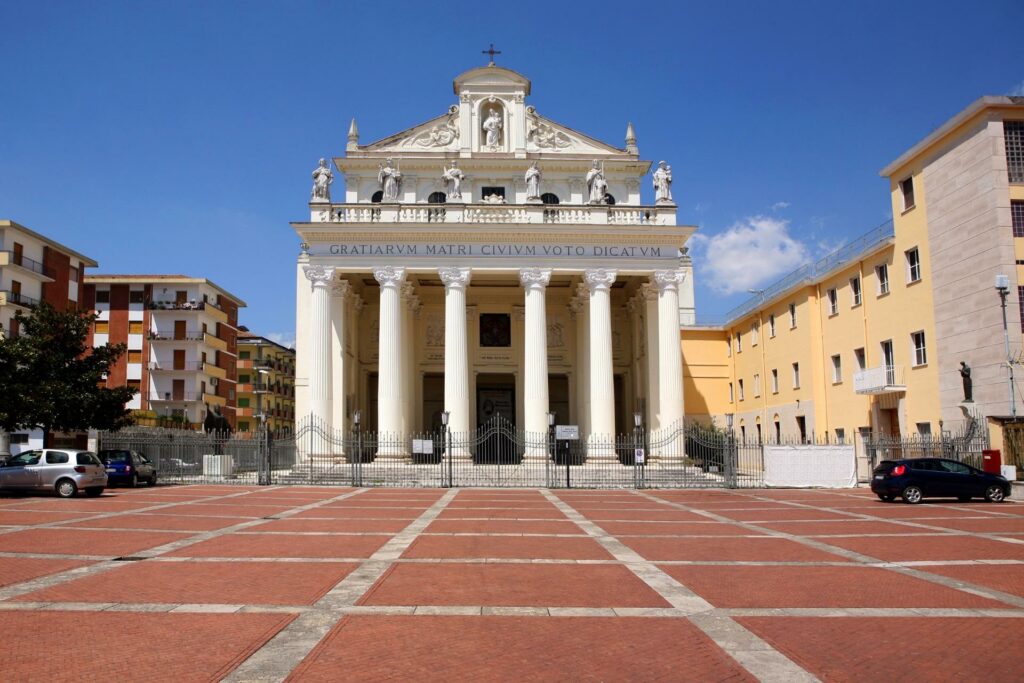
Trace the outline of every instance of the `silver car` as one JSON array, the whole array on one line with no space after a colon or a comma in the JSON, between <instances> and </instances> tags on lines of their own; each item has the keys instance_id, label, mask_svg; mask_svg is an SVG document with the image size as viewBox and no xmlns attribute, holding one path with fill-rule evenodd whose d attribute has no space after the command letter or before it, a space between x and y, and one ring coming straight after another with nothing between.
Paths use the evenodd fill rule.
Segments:
<instances>
[{"instance_id":1,"label":"silver car","mask_svg":"<svg viewBox=\"0 0 1024 683\"><path fill-rule=\"evenodd\" d=\"M40 449L23 452L13 457L0 467L0 490L54 490L59 497L69 498L75 496L80 489L88 496L99 496L107 485L107 475L104 467L95 453L70 449Z\"/></svg>"}]
</instances>

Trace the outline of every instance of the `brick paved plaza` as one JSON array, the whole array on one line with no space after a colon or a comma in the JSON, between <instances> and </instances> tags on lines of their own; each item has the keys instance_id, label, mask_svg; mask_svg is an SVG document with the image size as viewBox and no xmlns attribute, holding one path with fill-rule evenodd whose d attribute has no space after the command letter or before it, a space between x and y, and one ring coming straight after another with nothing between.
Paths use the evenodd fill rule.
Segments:
<instances>
[{"instance_id":1,"label":"brick paved plaza","mask_svg":"<svg viewBox=\"0 0 1024 683\"><path fill-rule=\"evenodd\" d=\"M4 631L0 667L6 680L406 680L902 680L1020 681L1024 653L1024 504L883 504L867 491L721 490L660 491L367 489L292 487L181 486L109 491L100 499L0 498L0 608Z\"/></svg>"}]
</instances>

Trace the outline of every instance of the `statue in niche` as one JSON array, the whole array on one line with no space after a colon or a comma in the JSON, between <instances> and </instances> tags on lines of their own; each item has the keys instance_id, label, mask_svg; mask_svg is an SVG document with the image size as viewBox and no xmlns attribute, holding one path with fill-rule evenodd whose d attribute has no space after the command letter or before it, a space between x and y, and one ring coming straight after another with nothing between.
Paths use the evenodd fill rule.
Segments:
<instances>
[{"instance_id":1,"label":"statue in niche","mask_svg":"<svg viewBox=\"0 0 1024 683\"><path fill-rule=\"evenodd\" d=\"M540 184L542 177L542 173L538 166L538 162L534 162L530 168L528 168L525 174L525 180L527 188L526 195L527 200L539 200L541 195Z\"/></svg>"},{"instance_id":2,"label":"statue in niche","mask_svg":"<svg viewBox=\"0 0 1024 683\"><path fill-rule=\"evenodd\" d=\"M334 176L325 159L321 157L318 167L312 172L313 186L311 193L311 201L316 202L330 202L330 192L329 187L333 182Z\"/></svg>"},{"instance_id":3,"label":"statue in niche","mask_svg":"<svg viewBox=\"0 0 1024 683\"><path fill-rule=\"evenodd\" d=\"M485 145L490 148L497 148L501 142L501 135L503 124L500 112L497 108L492 108L482 125L482 127L485 132Z\"/></svg>"},{"instance_id":4,"label":"statue in niche","mask_svg":"<svg viewBox=\"0 0 1024 683\"><path fill-rule=\"evenodd\" d=\"M589 194L589 203L594 204L602 204L606 202L605 197L607 193L607 184L604 173L603 167L599 162L595 160L592 165L586 176L586 182Z\"/></svg>"},{"instance_id":5,"label":"statue in niche","mask_svg":"<svg viewBox=\"0 0 1024 683\"><path fill-rule=\"evenodd\" d=\"M658 167L655 171L652 178L656 196L656 203L673 203L671 192L672 176L671 167L666 165L666 161L660 161Z\"/></svg>"},{"instance_id":6,"label":"statue in niche","mask_svg":"<svg viewBox=\"0 0 1024 683\"><path fill-rule=\"evenodd\" d=\"M442 179L446 188L446 194L448 199L461 199L461 183L465 177L464 172L457 167L457 163L454 159L451 163L451 168L443 168Z\"/></svg>"},{"instance_id":7,"label":"statue in niche","mask_svg":"<svg viewBox=\"0 0 1024 683\"><path fill-rule=\"evenodd\" d=\"M962 378L963 391L964 395L964 402L973 402L973 390L970 367L963 361L961 361L960 373Z\"/></svg>"},{"instance_id":8,"label":"statue in niche","mask_svg":"<svg viewBox=\"0 0 1024 683\"><path fill-rule=\"evenodd\" d=\"M547 332L548 348L560 348L564 347L564 333L565 327L559 319L547 326Z\"/></svg>"},{"instance_id":9,"label":"statue in niche","mask_svg":"<svg viewBox=\"0 0 1024 683\"><path fill-rule=\"evenodd\" d=\"M399 168L392 165L393 163L392 158L387 158L385 164L379 166L378 181L383 194L383 201L397 201L399 196L401 179L401 173Z\"/></svg>"}]
</instances>

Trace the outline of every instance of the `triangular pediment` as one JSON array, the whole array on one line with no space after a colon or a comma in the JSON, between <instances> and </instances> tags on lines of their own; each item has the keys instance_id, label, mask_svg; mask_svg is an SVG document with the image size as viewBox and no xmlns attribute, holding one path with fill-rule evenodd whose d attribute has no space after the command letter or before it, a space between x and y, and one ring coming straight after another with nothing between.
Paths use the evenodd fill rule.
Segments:
<instances>
[{"instance_id":1,"label":"triangular pediment","mask_svg":"<svg viewBox=\"0 0 1024 683\"><path fill-rule=\"evenodd\" d=\"M406 152L440 150L456 150L459 146L459 133L458 108L454 106L448 113L385 138L360 148L364 151L381 152Z\"/></svg>"},{"instance_id":2,"label":"triangular pediment","mask_svg":"<svg viewBox=\"0 0 1024 683\"><path fill-rule=\"evenodd\" d=\"M529 107L527 119L527 135L526 139L528 152L561 153L576 155L587 155L591 154L600 156L615 155L628 156L627 152L579 132L533 112Z\"/></svg>"}]
</instances>

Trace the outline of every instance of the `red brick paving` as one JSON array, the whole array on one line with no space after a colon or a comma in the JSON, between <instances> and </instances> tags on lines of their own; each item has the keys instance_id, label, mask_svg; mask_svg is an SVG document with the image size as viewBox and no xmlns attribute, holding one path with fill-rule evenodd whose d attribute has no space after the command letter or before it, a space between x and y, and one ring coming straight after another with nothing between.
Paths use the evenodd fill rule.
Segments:
<instances>
[{"instance_id":1,"label":"red brick paving","mask_svg":"<svg viewBox=\"0 0 1024 683\"><path fill-rule=\"evenodd\" d=\"M1021 680L1021 672L1024 668L1024 648L1017 645L1024 640L1024 619L974 618L867 618L800 618L745 617L736 619L813 674L826 681L984 681L988 683L1015 683Z\"/></svg>"},{"instance_id":2,"label":"red brick paving","mask_svg":"<svg viewBox=\"0 0 1024 683\"><path fill-rule=\"evenodd\" d=\"M22 511L8 510L0 510L0 525L7 525L16 526L44 524L54 522L69 521L89 516L88 514L68 512Z\"/></svg>"},{"instance_id":3,"label":"red brick paving","mask_svg":"<svg viewBox=\"0 0 1024 683\"><path fill-rule=\"evenodd\" d=\"M683 620L657 618L626 620L591 618L556 618L425 616L352 616L344 618L294 672L291 681L323 681L380 679L419 681L474 681L657 680L747 681L754 679L691 624Z\"/></svg>"},{"instance_id":4,"label":"red brick paving","mask_svg":"<svg viewBox=\"0 0 1024 683\"><path fill-rule=\"evenodd\" d=\"M80 612L72 613L6 611L4 615L4 645L0 650L0 669L7 680L65 682L88 680L215 681L227 674L292 620L295 615L277 614L199 614Z\"/></svg>"},{"instance_id":5,"label":"red brick paving","mask_svg":"<svg viewBox=\"0 0 1024 683\"><path fill-rule=\"evenodd\" d=\"M269 532L359 532L394 533L401 531L409 525L408 520L394 519L337 519L333 518L323 519L297 518L291 517L286 519L267 521L249 528L250 531Z\"/></svg>"},{"instance_id":6,"label":"red brick paving","mask_svg":"<svg viewBox=\"0 0 1024 683\"><path fill-rule=\"evenodd\" d=\"M311 605L358 566L352 563L252 562L162 562L142 561L20 596L17 601L72 602L122 602L129 600L134 603L301 605Z\"/></svg>"},{"instance_id":7,"label":"red brick paving","mask_svg":"<svg viewBox=\"0 0 1024 683\"><path fill-rule=\"evenodd\" d=\"M139 531L121 531L117 532L54 528L40 528L0 535L0 552L7 552L114 556L127 555L188 537L187 533L178 533Z\"/></svg>"},{"instance_id":8,"label":"red brick paving","mask_svg":"<svg viewBox=\"0 0 1024 683\"><path fill-rule=\"evenodd\" d=\"M303 511L290 516L290 518L304 518L308 517L350 519L370 518L381 519L402 519L411 521L420 516L423 512L415 510L398 510L385 508L375 509L340 508L334 507L322 506L314 509Z\"/></svg>"},{"instance_id":9,"label":"red brick paving","mask_svg":"<svg viewBox=\"0 0 1024 683\"><path fill-rule=\"evenodd\" d=\"M439 519L496 518L531 519L565 519L564 515L553 505L549 505L546 509L535 509L531 508L519 509L485 508L445 508L439 515Z\"/></svg>"},{"instance_id":10,"label":"red brick paving","mask_svg":"<svg viewBox=\"0 0 1024 683\"><path fill-rule=\"evenodd\" d=\"M221 529L247 520L233 518L190 516L176 516L160 511L154 514L122 514L116 516L83 521L62 525L62 528L94 528L190 531L207 531Z\"/></svg>"},{"instance_id":11,"label":"red brick paving","mask_svg":"<svg viewBox=\"0 0 1024 683\"><path fill-rule=\"evenodd\" d=\"M1014 517L986 517L982 518L942 519L918 521L929 525L978 533L1024 533L1024 518Z\"/></svg>"},{"instance_id":12,"label":"red brick paving","mask_svg":"<svg viewBox=\"0 0 1024 683\"><path fill-rule=\"evenodd\" d=\"M649 522L601 521L596 523L609 534L618 535L696 535L700 536L713 535L758 535L762 532L747 529L733 524L713 522Z\"/></svg>"},{"instance_id":13,"label":"red brick paving","mask_svg":"<svg viewBox=\"0 0 1024 683\"><path fill-rule=\"evenodd\" d=\"M663 538L621 537L622 542L639 553L643 557L650 560L689 561L759 561L848 562L846 558L816 549L788 539L768 537L740 538Z\"/></svg>"},{"instance_id":14,"label":"red brick paving","mask_svg":"<svg viewBox=\"0 0 1024 683\"><path fill-rule=\"evenodd\" d=\"M668 603L627 569L618 565L597 565L505 563L469 564L450 563L434 564L407 563L392 566L359 603L367 605L460 605L563 607L669 607Z\"/></svg>"},{"instance_id":15,"label":"red brick paving","mask_svg":"<svg viewBox=\"0 0 1024 683\"><path fill-rule=\"evenodd\" d=\"M217 537L171 552L167 556L180 557L219 557L242 558L248 557L301 558L367 558L390 539L390 535L356 536L304 535L232 534Z\"/></svg>"},{"instance_id":16,"label":"red brick paving","mask_svg":"<svg viewBox=\"0 0 1024 683\"><path fill-rule=\"evenodd\" d=\"M761 509L725 510L714 510L715 514L732 520L749 522L758 521L827 520L840 519L856 519L852 516L824 510L784 507Z\"/></svg>"},{"instance_id":17,"label":"red brick paving","mask_svg":"<svg viewBox=\"0 0 1024 683\"><path fill-rule=\"evenodd\" d=\"M660 565L661 569L717 607L733 608L754 607L778 608L819 607L844 608L878 607L885 608L913 607L928 608L1011 608L1008 605L877 567L754 566L690 565Z\"/></svg>"},{"instance_id":18,"label":"red brick paving","mask_svg":"<svg viewBox=\"0 0 1024 683\"><path fill-rule=\"evenodd\" d=\"M928 533L927 529L881 521L866 521L853 520L849 521L823 522L763 522L759 526L799 536L854 534L913 534Z\"/></svg>"},{"instance_id":19,"label":"red brick paving","mask_svg":"<svg viewBox=\"0 0 1024 683\"><path fill-rule=\"evenodd\" d=\"M608 520L664 521L715 521L708 517L685 511L667 509L663 510L589 510L584 513L584 517L597 522Z\"/></svg>"},{"instance_id":20,"label":"red brick paving","mask_svg":"<svg viewBox=\"0 0 1024 683\"><path fill-rule=\"evenodd\" d=\"M508 519L437 519L428 526L424 533L486 533L505 534L510 533L533 534L563 534L582 535L586 533L577 525L569 520L530 520Z\"/></svg>"},{"instance_id":21,"label":"red brick paving","mask_svg":"<svg viewBox=\"0 0 1024 683\"><path fill-rule=\"evenodd\" d=\"M201 503L189 505L176 505L158 510L163 514L168 514L192 516L216 516L237 518L239 522L249 519L255 519L267 516L275 516L295 507L279 506L226 505Z\"/></svg>"},{"instance_id":22,"label":"red brick paving","mask_svg":"<svg viewBox=\"0 0 1024 683\"><path fill-rule=\"evenodd\" d=\"M522 509L552 509L552 504L544 499L530 500L464 499L457 497L447 506L447 509L466 508L481 508L494 507Z\"/></svg>"},{"instance_id":23,"label":"red brick paving","mask_svg":"<svg viewBox=\"0 0 1024 683\"><path fill-rule=\"evenodd\" d=\"M532 536L419 536L403 554L403 558L425 558L458 559L487 558L516 559L613 560L612 556L596 542L587 537L571 538L559 538Z\"/></svg>"},{"instance_id":24,"label":"red brick paving","mask_svg":"<svg viewBox=\"0 0 1024 683\"><path fill-rule=\"evenodd\" d=\"M91 564L85 561L66 559L26 558L18 557L0 557L0 587L9 586L52 574Z\"/></svg>"},{"instance_id":25,"label":"red brick paving","mask_svg":"<svg viewBox=\"0 0 1024 683\"><path fill-rule=\"evenodd\" d=\"M992 588L999 591L1019 596L1024 598L1024 565L1018 564L971 564L970 565L919 566L919 570L952 578L962 581Z\"/></svg>"},{"instance_id":26,"label":"red brick paving","mask_svg":"<svg viewBox=\"0 0 1024 683\"><path fill-rule=\"evenodd\" d=\"M1010 543L967 536L912 536L907 537L851 538L837 538L827 539L827 543L859 552L869 556L890 561L989 559L1024 559L1024 544Z\"/></svg>"}]
</instances>

